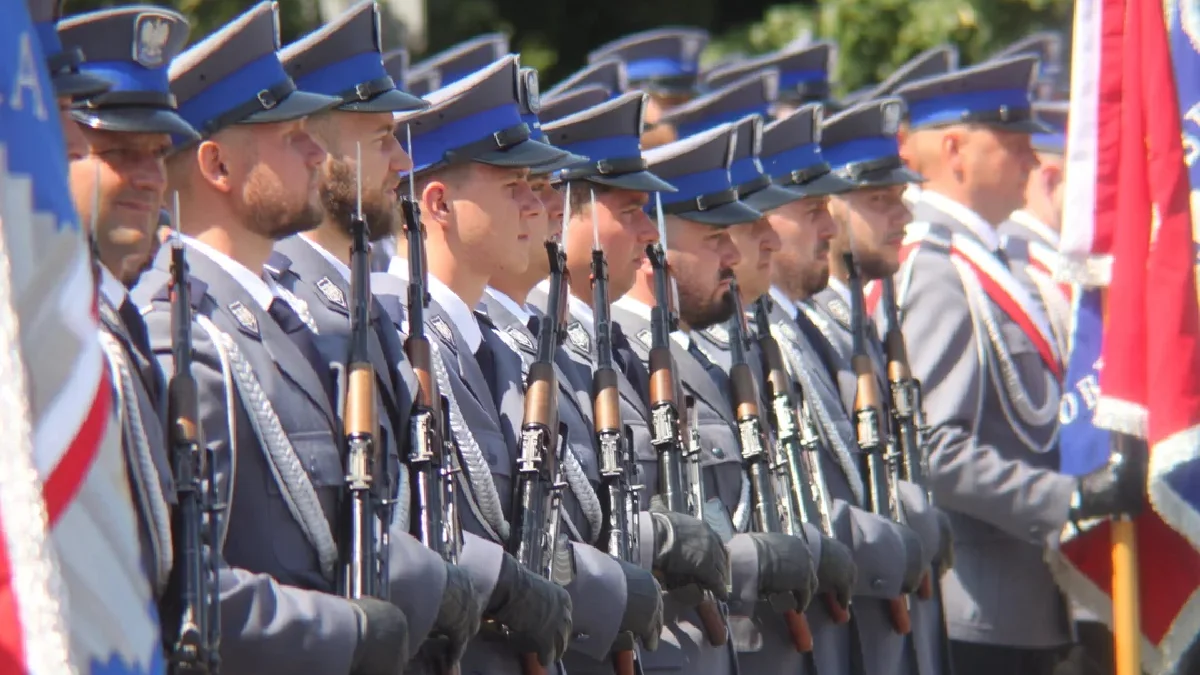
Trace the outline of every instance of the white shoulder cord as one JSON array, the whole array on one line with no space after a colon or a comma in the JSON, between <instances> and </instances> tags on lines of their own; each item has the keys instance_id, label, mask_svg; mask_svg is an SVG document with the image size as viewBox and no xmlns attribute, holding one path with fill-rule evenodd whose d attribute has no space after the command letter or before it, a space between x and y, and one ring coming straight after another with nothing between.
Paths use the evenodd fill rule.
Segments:
<instances>
[{"instance_id":1,"label":"white shoulder cord","mask_svg":"<svg viewBox=\"0 0 1200 675\"><path fill-rule=\"evenodd\" d=\"M173 564L173 547L169 509L162 493L159 472L154 463L134 387L133 377L120 342L106 330L102 328L99 332L100 343L106 355L109 367L115 386L117 408L122 428L123 436L132 443L132 457L127 455L127 460L137 463L133 473L140 478L141 485L134 486L146 508L157 570L153 580L156 595L161 596L167 584Z\"/></svg>"},{"instance_id":2,"label":"white shoulder cord","mask_svg":"<svg viewBox=\"0 0 1200 675\"><path fill-rule=\"evenodd\" d=\"M270 470L282 489L281 494L291 514L317 552L323 574L328 580L333 578L338 554L329 525L315 490L272 406L256 377L232 338L215 327L207 317L199 316L198 321L222 354L223 366L229 365L225 372L230 374L240 394L255 434L266 453ZM234 449L231 435L231 454L237 455ZM228 407L231 414L234 409L232 405Z\"/></svg>"},{"instance_id":3,"label":"white shoulder cord","mask_svg":"<svg viewBox=\"0 0 1200 675\"><path fill-rule=\"evenodd\" d=\"M504 518L499 496L491 475L491 471L475 438L462 415L448 378L440 353L440 348L435 340L430 340L434 367L439 389L447 398L450 404L449 414L451 427L464 463L463 471L469 484L466 502L489 538L498 543L507 541L509 534L509 524ZM476 499L469 498L472 492Z\"/></svg>"},{"instance_id":4,"label":"white shoulder cord","mask_svg":"<svg viewBox=\"0 0 1200 675\"><path fill-rule=\"evenodd\" d=\"M821 397L817 393L818 386L808 371L803 359L796 346L801 339L792 327L783 322L774 322L771 327L772 333L784 351L792 377L800 381L806 401L815 416L819 425L826 430L825 438L829 441L835 458L841 469L858 504L864 504L864 489L859 471L854 461L855 450L850 448L838 430Z\"/></svg>"}]
</instances>

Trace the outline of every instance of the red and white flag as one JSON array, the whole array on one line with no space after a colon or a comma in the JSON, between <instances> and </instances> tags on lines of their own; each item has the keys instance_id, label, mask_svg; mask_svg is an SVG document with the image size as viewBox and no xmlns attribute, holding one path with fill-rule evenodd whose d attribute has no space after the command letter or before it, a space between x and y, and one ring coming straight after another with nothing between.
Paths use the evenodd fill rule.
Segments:
<instances>
[{"instance_id":1,"label":"red and white flag","mask_svg":"<svg viewBox=\"0 0 1200 675\"><path fill-rule=\"evenodd\" d=\"M1149 503L1137 520L1143 666L1151 673L1172 673L1200 630L1200 309L1196 294L1188 177L1185 166L1175 84L1161 3L1136 0L1077 0L1076 14L1063 249L1062 277L1103 291L1102 368L1099 373L1100 398L1091 421L1096 427L1133 435L1148 441L1150 456L1148 480ZM1111 530L1107 519L1066 533L1055 566L1060 583L1076 601L1103 619L1111 620L1112 558ZM1073 431L1064 426L1064 464L1079 465L1066 455Z\"/></svg>"},{"instance_id":2,"label":"red and white flag","mask_svg":"<svg viewBox=\"0 0 1200 675\"><path fill-rule=\"evenodd\" d=\"M91 258L66 187L67 166L56 100L24 1L0 3L0 89L5 97L0 110L0 439L0 667L0 674L150 675L164 672L155 602L141 562L136 517L129 489L118 428L112 415L112 387L100 346Z\"/></svg>"}]
</instances>

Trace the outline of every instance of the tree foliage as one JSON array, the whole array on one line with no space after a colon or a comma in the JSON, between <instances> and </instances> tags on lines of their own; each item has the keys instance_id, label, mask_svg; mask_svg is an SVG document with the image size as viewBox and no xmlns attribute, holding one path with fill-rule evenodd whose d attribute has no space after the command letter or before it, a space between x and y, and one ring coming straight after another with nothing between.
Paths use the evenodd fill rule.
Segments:
<instances>
[{"instance_id":1,"label":"tree foliage","mask_svg":"<svg viewBox=\"0 0 1200 675\"><path fill-rule=\"evenodd\" d=\"M706 65L735 56L747 56L774 51L804 36L837 41L839 48L836 78L844 92L880 80L899 64L928 47L945 42L957 44L966 63L979 60L1008 43L1041 28L1067 29L1072 0L816 0L779 4L774 0L598 0L594 2L563 2L559 0L426 0L429 54L481 33L498 31L510 34L514 50L521 52L523 63L540 68L545 82L552 82L582 66L591 49L628 33L668 25L687 25L708 28L716 37L703 57ZM200 39L248 8L254 0L159 0L186 15L192 23L192 41ZM321 21L317 0L280 0L281 33L285 44L315 28ZM68 0L67 11L73 13L126 4L118 0Z\"/></svg>"}]
</instances>

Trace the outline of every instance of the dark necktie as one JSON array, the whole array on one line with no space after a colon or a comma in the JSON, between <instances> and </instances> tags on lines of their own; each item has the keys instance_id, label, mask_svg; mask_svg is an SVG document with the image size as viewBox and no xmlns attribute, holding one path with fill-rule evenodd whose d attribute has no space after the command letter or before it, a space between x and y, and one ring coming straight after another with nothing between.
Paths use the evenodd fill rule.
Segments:
<instances>
[{"instance_id":1,"label":"dark necktie","mask_svg":"<svg viewBox=\"0 0 1200 675\"><path fill-rule=\"evenodd\" d=\"M723 394L729 391L729 380L728 373L710 360L699 347L695 339L690 337L689 338L687 350L702 366L713 381Z\"/></svg>"},{"instance_id":2,"label":"dark necktie","mask_svg":"<svg viewBox=\"0 0 1200 675\"><path fill-rule=\"evenodd\" d=\"M145 322L139 311L127 297L118 309L118 313L127 334L130 338L135 348L139 351L146 363L155 364L155 358L150 344L148 332ZM144 370L139 366L138 370L142 372L144 382L151 397L157 400L161 393L161 389L156 369Z\"/></svg>"},{"instance_id":3,"label":"dark necktie","mask_svg":"<svg viewBox=\"0 0 1200 675\"><path fill-rule=\"evenodd\" d=\"M831 381L836 384L838 369L838 361L834 355L833 347L803 310L798 310L795 319L800 331L805 335L817 354L820 360L826 369Z\"/></svg>"},{"instance_id":4,"label":"dark necktie","mask_svg":"<svg viewBox=\"0 0 1200 675\"><path fill-rule=\"evenodd\" d=\"M1001 263L1006 269L1010 269L1010 262L1007 253L1003 247L999 247L992 253Z\"/></svg>"},{"instance_id":5,"label":"dark necktie","mask_svg":"<svg viewBox=\"0 0 1200 675\"><path fill-rule=\"evenodd\" d=\"M331 385L327 360L321 356L306 325L288 302L276 296L272 301L268 309L269 314L286 334L302 355L305 360L309 362L320 379L329 399L333 404L333 389Z\"/></svg>"}]
</instances>

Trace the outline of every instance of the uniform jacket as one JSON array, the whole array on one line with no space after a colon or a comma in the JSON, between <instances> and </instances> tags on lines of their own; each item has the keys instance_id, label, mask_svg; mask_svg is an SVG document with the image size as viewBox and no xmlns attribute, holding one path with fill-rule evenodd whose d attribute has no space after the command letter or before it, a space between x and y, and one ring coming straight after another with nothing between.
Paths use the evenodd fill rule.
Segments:
<instances>
[{"instance_id":1,"label":"uniform jacket","mask_svg":"<svg viewBox=\"0 0 1200 675\"><path fill-rule=\"evenodd\" d=\"M1015 212L997 228L1012 271L1042 305L1055 336L1060 355L1064 360L1068 354L1073 321L1072 298L1068 287L1055 281L1053 277L1055 263L1058 259L1058 233L1049 228L1030 213L1022 210Z\"/></svg>"},{"instance_id":2,"label":"uniform jacket","mask_svg":"<svg viewBox=\"0 0 1200 675\"><path fill-rule=\"evenodd\" d=\"M1007 312L982 290L980 280L958 255L951 256L951 246L982 250L982 264L989 264L987 252L997 250L996 234L958 220L975 214L953 216L923 199L917 206L909 233L927 228L919 244L907 257L897 275L898 304L914 376L923 383L925 413L930 429L929 475L936 502L950 514L955 534L956 564L943 579L948 628L953 639L1030 648L1058 646L1069 640L1063 602L1043 558L1048 538L1055 537L1066 519L1076 479L1057 473L1057 414L1061 386L1032 339ZM990 266L1002 278L1007 268L997 258ZM1009 276L1008 283L1020 293L1021 285Z\"/></svg>"}]
</instances>

